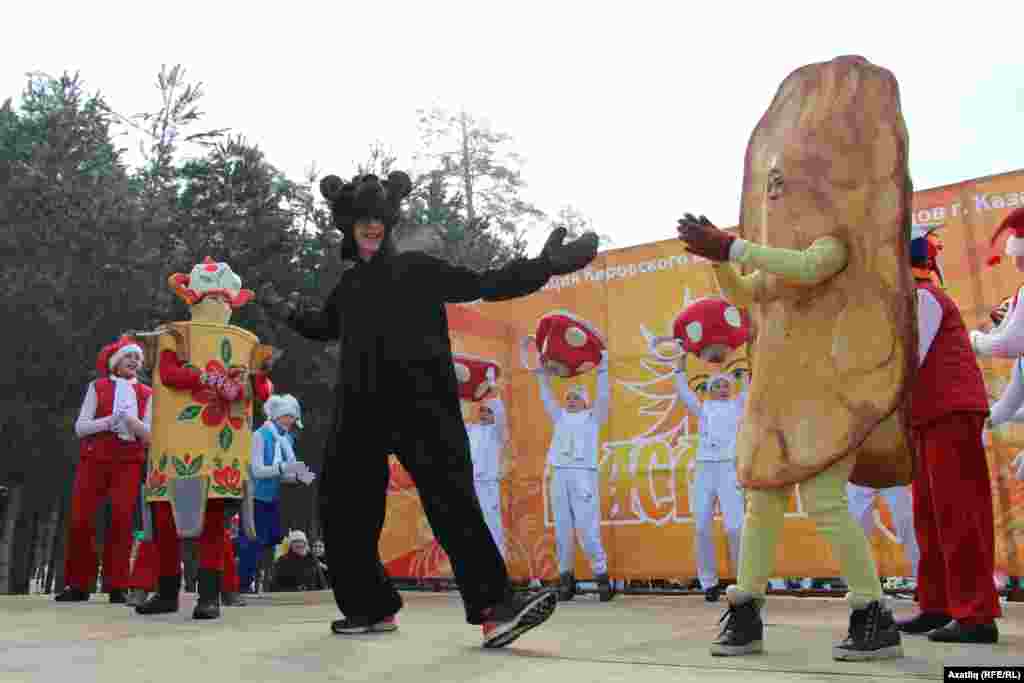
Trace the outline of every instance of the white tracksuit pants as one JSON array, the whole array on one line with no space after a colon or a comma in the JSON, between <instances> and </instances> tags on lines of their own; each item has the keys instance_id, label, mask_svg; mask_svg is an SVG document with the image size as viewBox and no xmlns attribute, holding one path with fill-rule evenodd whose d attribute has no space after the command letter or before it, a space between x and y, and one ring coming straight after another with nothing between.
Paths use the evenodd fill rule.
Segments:
<instances>
[{"instance_id":1,"label":"white tracksuit pants","mask_svg":"<svg viewBox=\"0 0 1024 683\"><path fill-rule=\"evenodd\" d=\"M741 533L744 514L744 496L738 485L734 460L720 461L697 461L695 465L695 479L690 495L691 512L694 517L698 576L703 591L715 586L719 583L717 555L713 535L713 516L716 498L719 503L728 540L728 544L733 570L738 573Z\"/></svg>"},{"instance_id":2,"label":"white tracksuit pants","mask_svg":"<svg viewBox=\"0 0 1024 683\"><path fill-rule=\"evenodd\" d=\"M484 516L487 525L494 541L503 557L507 557L504 542L504 533L501 510L500 482L496 480L475 480L474 485Z\"/></svg>"},{"instance_id":3,"label":"white tracksuit pants","mask_svg":"<svg viewBox=\"0 0 1024 683\"><path fill-rule=\"evenodd\" d=\"M574 572L576 551L574 531L578 533L580 543L591 564L592 572L596 575L607 574L607 556L603 547L600 529L600 498L598 488L598 474L597 470L555 467L552 472L551 485L551 496L554 518L559 569L560 573Z\"/></svg>"},{"instance_id":4,"label":"white tracksuit pants","mask_svg":"<svg viewBox=\"0 0 1024 683\"><path fill-rule=\"evenodd\" d=\"M915 579L917 575L920 553L913 522L913 512L911 486L901 486L876 489L848 483L847 494L851 515L861 523L866 535L870 538L875 531L873 512L875 499L881 494L888 505L895 528L895 535L903 547Z\"/></svg>"}]
</instances>

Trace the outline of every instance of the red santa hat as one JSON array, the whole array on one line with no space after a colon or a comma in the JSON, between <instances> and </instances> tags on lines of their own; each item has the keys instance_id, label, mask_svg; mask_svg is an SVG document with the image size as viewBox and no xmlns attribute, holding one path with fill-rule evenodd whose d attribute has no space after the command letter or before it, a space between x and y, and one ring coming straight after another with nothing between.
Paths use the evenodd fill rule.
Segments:
<instances>
[{"instance_id":1,"label":"red santa hat","mask_svg":"<svg viewBox=\"0 0 1024 683\"><path fill-rule=\"evenodd\" d=\"M123 336L118 339L114 342L102 348L98 356L96 366L98 373L102 376L112 373L119 362L129 353L136 353L143 357L143 349L137 344L135 340L129 337Z\"/></svg>"},{"instance_id":2,"label":"red santa hat","mask_svg":"<svg viewBox=\"0 0 1024 683\"><path fill-rule=\"evenodd\" d=\"M996 249L997 242L1005 231L1012 230L1011 234L1007 240L1004 251L1006 255L1015 257L1024 255L1024 207L1014 210L1003 220L992 237L990 243L990 248L993 252L987 262L990 267L1001 262L1002 258Z\"/></svg>"}]
</instances>

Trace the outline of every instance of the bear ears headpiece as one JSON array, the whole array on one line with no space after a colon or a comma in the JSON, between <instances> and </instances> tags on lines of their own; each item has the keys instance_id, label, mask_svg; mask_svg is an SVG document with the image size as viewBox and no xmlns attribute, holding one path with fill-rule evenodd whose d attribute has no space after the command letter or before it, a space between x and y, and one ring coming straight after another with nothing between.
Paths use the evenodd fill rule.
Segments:
<instances>
[{"instance_id":1,"label":"bear ears headpiece","mask_svg":"<svg viewBox=\"0 0 1024 683\"><path fill-rule=\"evenodd\" d=\"M350 182L345 182L337 175L328 175L320 181L320 191L325 200L331 205L335 226L344 232L361 219L378 218L389 228L393 227L399 219L401 201L411 193L412 187L411 179L405 172L392 171L383 182L375 175L370 174L357 176Z\"/></svg>"}]
</instances>

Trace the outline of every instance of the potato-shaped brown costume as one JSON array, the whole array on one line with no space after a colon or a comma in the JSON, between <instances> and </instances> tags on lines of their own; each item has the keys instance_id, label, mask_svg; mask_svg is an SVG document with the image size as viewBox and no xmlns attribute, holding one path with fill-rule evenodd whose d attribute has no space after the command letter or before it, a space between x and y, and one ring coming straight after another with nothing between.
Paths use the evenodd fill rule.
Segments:
<instances>
[{"instance_id":1,"label":"potato-shaped brown costume","mask_svg":"<svg viewBox=\"0 0 1024 683\"><path fill-rule=\"evenodd\" d=\"M846 243L849 259L844 271L814 286L795 284L765 272L755 290L753 312L760 326L752 347L753 382L737 445L738 477L744 487L774 488L804 481L845 457L858 458L851 482L879 488L910 483L913 458L908 417L911 385L917 366L916 296L909 261L912 188L908 168L908 136L901 112L898 86L893 74L855 55L799 68L785 80L751 136L746 153L740 236L765 246L804 250L817 239L830 235Z\"/></svg>"}]
</instances>

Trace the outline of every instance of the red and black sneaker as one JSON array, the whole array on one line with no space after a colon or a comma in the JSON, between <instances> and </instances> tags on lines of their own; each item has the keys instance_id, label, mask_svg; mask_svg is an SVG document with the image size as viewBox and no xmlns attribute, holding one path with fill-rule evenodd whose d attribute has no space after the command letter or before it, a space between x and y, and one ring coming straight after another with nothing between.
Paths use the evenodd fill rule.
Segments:
<instances>
[{"instance_id":1,"label":"red and black sneaker","mask_svg":"<svg viewBox=\"0 0 1024 683\"><path fill-rule=\"evenodd\" d=\"M341 635L351 635L388 632L393 632L398 630L398 623L396 615L391 615L376 622L372 622L367 619L359 618L349 618L333 621L331 625L331 629L333 633Z\"/></svg>"},{"instance_id":2,"label":"red and black sneaker","mask_svg":"<svg viewBox=\"0 0 1024 683\"><path fill-rule=\"evenodd\" d=\"M546 590L540 592L512 594L505 602L491 609L486 622L482 626L484 648L498 648L506 646L528 631L547 621L555 611L558 601L558 590Z\"/></svg>"}]
</instances>

